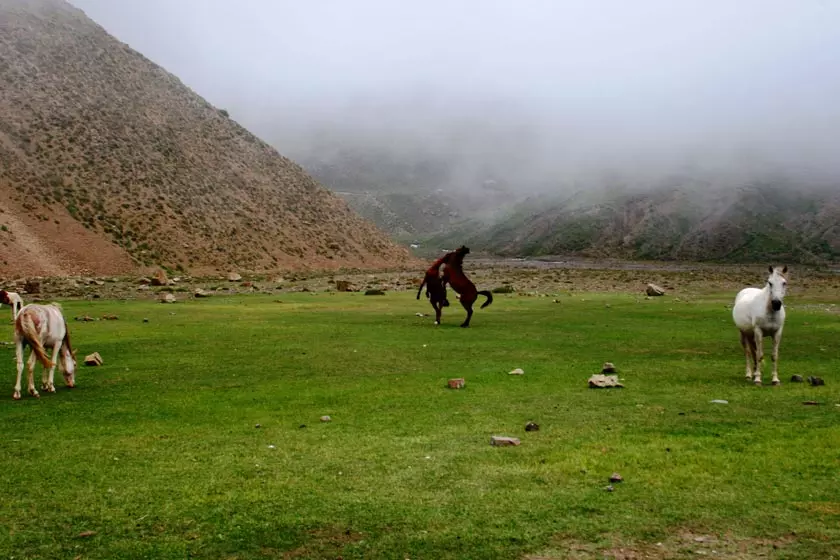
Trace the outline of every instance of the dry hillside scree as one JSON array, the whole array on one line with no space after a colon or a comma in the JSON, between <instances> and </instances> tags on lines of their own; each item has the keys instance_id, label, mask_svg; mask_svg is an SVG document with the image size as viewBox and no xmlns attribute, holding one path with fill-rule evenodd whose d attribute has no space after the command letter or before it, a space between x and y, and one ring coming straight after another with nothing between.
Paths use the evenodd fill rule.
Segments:
<instances>
[{"instance_id":1,"label":"dry hillside scree","mask_svg":"<svg viewBox=\"0 0 840 560\"><path fill-rule=\"evenodd\" d=\"M200 273L238 269L255 271L294 268L380 267L400 265L410 259L407 253L294 164L181 83L178 79L110 35L64 0L0 0L0 248L0 275L93 273L112 274L154 265Z\"/></svg>"}]
</instances>

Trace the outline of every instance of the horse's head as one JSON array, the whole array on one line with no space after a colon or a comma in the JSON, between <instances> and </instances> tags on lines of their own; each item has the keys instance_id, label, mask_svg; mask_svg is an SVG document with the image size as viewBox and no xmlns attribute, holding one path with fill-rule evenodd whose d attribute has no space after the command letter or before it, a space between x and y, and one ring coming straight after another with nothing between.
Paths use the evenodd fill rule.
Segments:
<instances>
[{"instance_id":1,"label":"horse's head","mask_svg":"<svg viewBox=\"0 0 840 560\"><path fill-rule=\"evenodd\" d=\"M470 253L470 249L464 245L460 246L456 251L459 255L466 255Z\"/></svg>"},{"instance_id":2,"label":"horse's head","mask_svg":"<svg viewBox=\"0 0 840 560\"><path fill-rule=\"evenodd\" d=\"M76 367L75 352L72 352L65 347L62 352L61 369L67 386L71 388L75 387L75 371Z\"/></svg>"},{"instance_id":3,"label":"horse's head","mask_svg":"<svg viewBox=\"0 0 840 560\"><path fill-rule=\"evenodd\" d=\"M768 267L770 275L767 280L767 284L770 292L770 305L775 312L781 309L786 292L787 280L783 275L787 273L787 265L781 269L771 266Z\"/></svg>"},{"instance_id":4,"label":"horse's head","mask_svg":"<svg viewBox=\"0 0 840 560\"><path fill-rule=\"evenodd\" d=\"M4 304L11 305L11 303L9 298L8 293L6 290L2 289L1 291L0 289L0 304Z\"/></svg>"}]
</instances>

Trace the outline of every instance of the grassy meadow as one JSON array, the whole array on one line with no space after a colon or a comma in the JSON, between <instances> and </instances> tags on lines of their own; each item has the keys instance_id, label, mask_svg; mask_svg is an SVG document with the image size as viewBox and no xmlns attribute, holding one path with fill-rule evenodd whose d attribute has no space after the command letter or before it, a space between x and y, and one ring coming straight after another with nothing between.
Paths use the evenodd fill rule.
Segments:
<instances>
[{"instance_id":1,"label":"grassy meadow","mask_svg":"<svg viewBox=\"0 0 840 560\"><path fill-rule=\"evenodd\" d=\"M788 319L780 356L781 387L754 387L743 379L744 360L728 308L733 294L703 296L688 301L597 293L552 297L497 296L493 306L475 312L471 329L457 328L465 314L454 299L440 327L433 326L430 306L409 291L379 297L329 293L216 297L170 305L141 301L65 301L65 316L117 314L119 321L69 322L79 357L97 350L106 362L99 368L79 366L76 390L67 390L57 373L57 394L12 401L14 347L0 346L6 390L0 397L0 558L227 558L504 559L615 558L840 558L840 384L837 377L840 318L815 300L788 297ZM588 390L586 381L606 361L615 362L626 389ZM522 446L501 448L489 446L491 434L519 437ZM824 388L787 382L792 374L823 376ZM463 391L445 388L453 376L467 379ZM605 490L614 471L624 476L612 492ZM2 340L12 341L12 326L4 321ZM537 432L523 430L529 420L541 425ZM525 376L506 374L520 366Z\"/></svg>"}]
</instances>

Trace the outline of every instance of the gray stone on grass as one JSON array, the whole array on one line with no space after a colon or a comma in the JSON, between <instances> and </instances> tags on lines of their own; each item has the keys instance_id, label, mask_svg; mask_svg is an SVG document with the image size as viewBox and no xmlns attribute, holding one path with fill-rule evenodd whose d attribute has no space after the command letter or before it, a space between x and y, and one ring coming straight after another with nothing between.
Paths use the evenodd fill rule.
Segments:
<instances>
[{"instance_id":1,"label":"gray stone on grass","mask_svg":"<svg viewBox=\"0 0 840 560\"><path fill-rule=\"evenodd\" d=\"M597 374L590 377L588 381L589 388L622 388L625 386L620 383L617 375L611 375Z\"/></svg>"},{"instance_id":2,"label":"gray stone on grass","mask_svg":"<svg viewBox=\"0 0 840 560\"><path fill-rule=\"evenodd\" d=\"M491 442L490 442L492 446L520 446L520 441L518 438L502 436L491 436Z\"/></svg>"}]
</instances>

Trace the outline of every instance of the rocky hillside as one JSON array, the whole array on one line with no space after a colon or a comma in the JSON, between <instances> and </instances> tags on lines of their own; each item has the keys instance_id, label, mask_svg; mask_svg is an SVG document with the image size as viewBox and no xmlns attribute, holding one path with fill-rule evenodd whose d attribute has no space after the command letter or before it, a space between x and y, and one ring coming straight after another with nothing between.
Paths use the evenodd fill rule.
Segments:
<instances>
[{"instance_id":1,"label":"rocky hillside","mask_svg":"<svg viewBox=\"0 0 840 560\"><path fill-rule=\"evenodd\" d=\"M326 190L296 165L201 98L172 75L106 33L81 12L62 0L0 0L0 247L0 275L81 273L113 273L154 265L200 273L236 269L259 271L286 268L374 267L405 262L409 254L352 211L343 200Z\"/></svg>"},{"instance_id":2,"label":"rocky hillside","mask_svg":"<svg viewBox=\"0 0 840 560\"><path fill-rule=\"evenodd\" d=\"M504 219L490 224L466 222L449 232L430 240L434 246L452 246L463 241L479 250L510 256L571 255L636 259L667 260L681 259L698 261L819 263L840 261L840 188L806 188L785 182L759 183L742 186L716 186L700 182L689 183L632 194L622 192L580 193L560 199L545 197L525 202Z\"/></svg>"}]
</instances>

